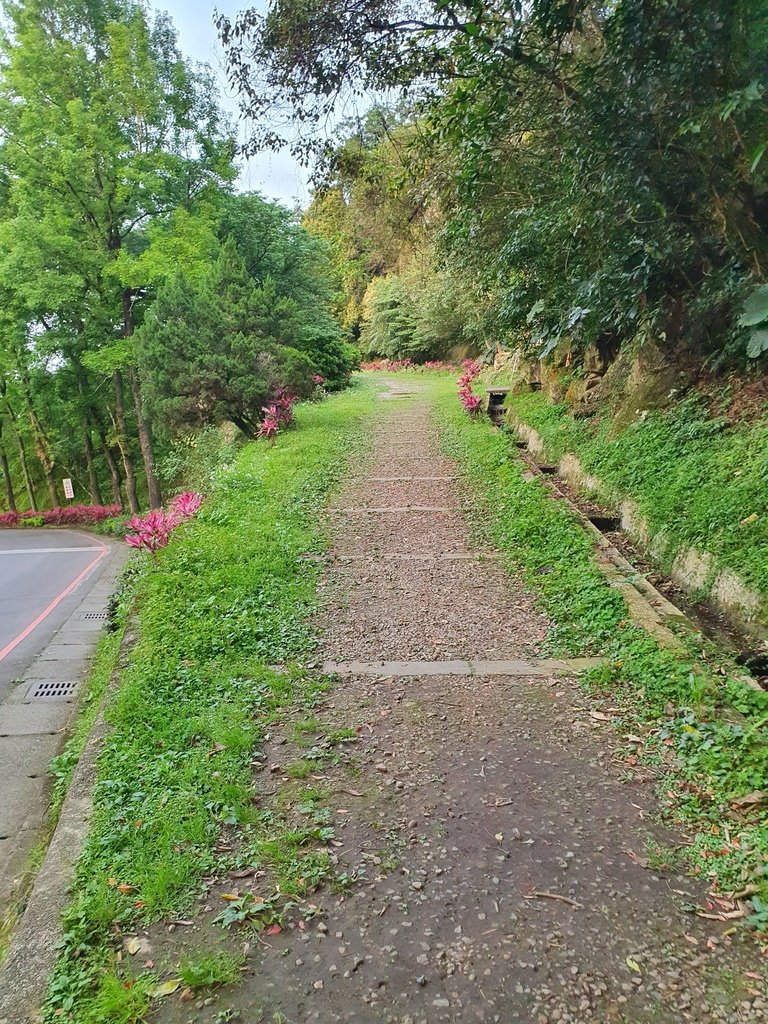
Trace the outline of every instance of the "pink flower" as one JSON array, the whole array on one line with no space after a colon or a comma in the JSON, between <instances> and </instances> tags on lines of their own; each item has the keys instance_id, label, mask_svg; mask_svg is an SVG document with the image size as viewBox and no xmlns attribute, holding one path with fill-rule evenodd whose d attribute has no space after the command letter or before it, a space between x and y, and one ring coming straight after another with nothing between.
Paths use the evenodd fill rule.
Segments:
<instances>
[{"instance_id":1,"label":"pink flower","mask_svg":"<svg viewBox=\"0 0 768 1024\"><path fill-rule=\"evenodd\" d=\"M325 382L325 378L319 374L315 374L312 378L313 383L317 386L322 386Z\"/></svg>"}]
</instances>

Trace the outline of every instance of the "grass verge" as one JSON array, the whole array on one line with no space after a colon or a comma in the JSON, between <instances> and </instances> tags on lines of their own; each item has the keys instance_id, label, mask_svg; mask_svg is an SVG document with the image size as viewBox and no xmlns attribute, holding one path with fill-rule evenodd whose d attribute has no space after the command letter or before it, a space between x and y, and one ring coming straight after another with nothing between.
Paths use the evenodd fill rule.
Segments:
<instances>
[{"instance_id":1,"label":"grass verge","mask_svg":"<svg viewBox=\"0 0 768 1024\"><path fill-rule=\"evenodd\" d=\"M223 864L217 844L227 830L257 833L264 858L279 859L290 846L290 875L312 877L326 861L317 829L301 836L285 835L279 819L264 823L255 805L251 762L269 724L286 708L306 707L308 714L322 686L299 662L313 647L308 618L315 604L319 566L301 555L325 548L319 513L351 455L362 443L362 423L374 407L373 389L360 385L320 404L299 407L296 429L281 436L276 444L251 443L217 476L197 519L180 531L155 560L147 559L135 579L131 626L137 637L106 714L113 730L98 763L92 826L77 870L75 897L65 916L61 953L49 987L43 1019L91 1024L138 1021L145 1013L157 982L150 972L128 978L120 959L125 931L185 910L194 900L204 878ZM76 754L75 748L61 761L62 787Z\"/></svg>"},{"instance_id":2,"label":"grass verge","mask_svg":"<svg viewBox=\"0 0 768 1024\"><path fill-rule=\"evenodd\" d=\"M471 420L461 409L454 394L442 389L438 396L437 409L446 452L460 463L475 491L477 519L499 549L508 554L530 589L538 594L553 623L550 639L554 652L572 655L607 654L609 664L586 676L586 685L623 698L635 732L642 732L646 756L656 763L662 776L661 793L670 812L689 827L692 844L686 850L689 866L721 891L742 892L752 898L751 924L768 931L768 795L764 791L768 768L768 695L745 687L732 667L692 639L689 659L662 649L648 633L632 624L623 597L609 586L593 559L592 546L573 511L552 499L538 479L527 482L509 435L493 430L487 420Z\"/></svg>"}]
</instances>

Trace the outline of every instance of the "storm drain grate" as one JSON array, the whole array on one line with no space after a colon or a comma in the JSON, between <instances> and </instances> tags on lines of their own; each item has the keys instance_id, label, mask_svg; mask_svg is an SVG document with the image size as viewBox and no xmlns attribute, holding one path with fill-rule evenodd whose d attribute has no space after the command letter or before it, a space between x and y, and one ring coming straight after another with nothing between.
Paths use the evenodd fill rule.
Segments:
<instances>
[{"instance_id":1,"label":"storm drain grate","mask_svg":"<svg viewBox=\"0 0 768 1024\"><path fill-rule=\"evenodd\" d=\"M104 611L100 611L96 612L87 612L82 616L86 620L106 620L108 617L108 612Z\"/></svg>"},{"instance_id":2,"label":"storm drain grate","mask_svg":"<svg viewBox=\"0 0 768 1024\"><path fill-rule=\"evenodd\" d=\"M73 695L78 684L77 681L42 680L35 683L28 694L28 699L62 699L67 698Z\"/></svg>"}]
</instances>

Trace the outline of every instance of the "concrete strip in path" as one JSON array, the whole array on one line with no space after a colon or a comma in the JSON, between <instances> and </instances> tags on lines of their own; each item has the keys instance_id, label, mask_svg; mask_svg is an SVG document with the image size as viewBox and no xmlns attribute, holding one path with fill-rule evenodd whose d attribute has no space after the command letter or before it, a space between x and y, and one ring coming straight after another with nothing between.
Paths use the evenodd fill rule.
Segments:
<instances>
[{"instance_id":1,"label":"concrete strip in path","mask_svg":"<svg viewBox=\"0 0 768 1024\"><path fill-rule=\"evenodd\" d=\"M525 660L521 659L493 660L393 661L366 662L352 661L344 663L328 661L323 664L323 671L328 674L348 675L401 676L479 676L546 677L556 674L576 674L604 664L605 658L590 658Z\"/></svg>"}]
</instances>

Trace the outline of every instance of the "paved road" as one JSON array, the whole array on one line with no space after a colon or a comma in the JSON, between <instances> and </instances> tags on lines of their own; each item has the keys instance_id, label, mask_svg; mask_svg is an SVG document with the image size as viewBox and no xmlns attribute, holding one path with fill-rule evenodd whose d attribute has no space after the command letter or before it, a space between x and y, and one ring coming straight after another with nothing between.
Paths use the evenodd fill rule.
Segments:
<instances>
[{"instance_id":1,"label":"paved road","mask_svg":"<svg viewBox=\"0 0 768 1024\"><path fill-rule=\"evenodd\" d=\"M74 530L20 530L0 531L0 700L4 699L10 684L23 675L26 668L49 641L90 587L109 549L101 540Z\"/></svg>"}]
</instances>

